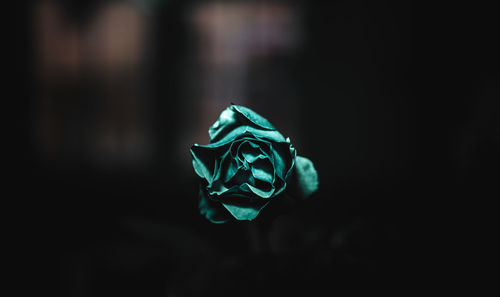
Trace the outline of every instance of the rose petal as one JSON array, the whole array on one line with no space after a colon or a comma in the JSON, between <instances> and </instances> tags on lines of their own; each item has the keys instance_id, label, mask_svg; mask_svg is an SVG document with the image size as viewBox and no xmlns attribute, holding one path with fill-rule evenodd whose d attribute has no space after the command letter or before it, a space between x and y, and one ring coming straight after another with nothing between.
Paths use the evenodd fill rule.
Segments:
<instances>
[{"instance_id":1,"label":"rose petal","mask_svg":"<svg viewBox=\"0 0 500 297\"><path fill-rule=\"evenodd\" d=\"M252 163L256 160L266 158L266 156L260 148L259 145L253 142L247 141L240 146L239 151L241 154L244 160L249 163Z\"/></svg>"},{"instance_id":2,"label":"rose petal","mask_svg":"<svg viewBox=\"0 0 500 297\"><path fill-rule=\"evenodd\" d=\"M225 199L234 200L232 199L246 198L244 199L250 198L253 194L250 190L246 191L242 191L241 186L243 185L234 185L217 194L215 191L211 194L210 189L207 188L207 194L209 198L215 201L219 201L223 202Z\"/></svg>"},{"instance_id":3,"label":"rose petal","mask_svg":"<svg viewBox=\"0 0 500 297\"><path fill-rule=\"evenodd\" d=\"M277 175L286 181L290 175L292 171L294 165L296 153L295 150L291 144L286 142L284 143L276 143L272 144L272 152L274 159L274 166Z\"/></svg>"},{"instance_id":4,"label":"rose petal","mask_svg":"<svg viewBox=\"0 0 500 297\"><path fill-rule=\"evenodd\" d=\"M214 196L212 195L217 195L219 196L225 193L231 189L227 187L219 180L215 180L212 184L209 184L206 188L207 191L209 195Z\"/></svg>"},{"instance_id":5,"label":"rose petal","mask_svg":"<svg viewBox=\"0 0 500 297\"><path fill-rule=\"evenodd\" d=\"M218 141L230 132L238 127L243 126L251 126L260 130L276 130L272 124L268 120L251 110L245 107L236 105L231 105L223 111L215 123L209 128L210 142L214 142Z\"/></svg>"},{"instance_id":6,"label":"rose petal","mask_svg":"<svg viewBox=\"0 0 500 297\"><path fill-rule=\"evenodd\" d=\"M205 178L211 184L213 180L213 176L215 168L215 159L212 152L210 150L196 144L192 146L190 151L193 158L192 163L195 171L201 178Z\"/></svg>"},{"instance_id":7,"label":"rose petal","mask_svg":"<svg viewBox=\"0 0 500 297\"><path fill-rule=\"evenodd\" d=\"M216 179L222 179L224 183L226 183L231 179L232 179L238 170L238 164L237 160L232 157L230 153L231 152L226 152L222 157L220 169L220 174L216 176L215 180Z\"/></svg>"},{"instance_id":8,"label":"rose petal","mask_svg":"<svg viewBox=\"0 0 500 297\"><path fill-rule=\"evenodd\" d=\"M218 141L202 146L210 148L219 147L232 142L241 137L246 137L259 138L269 140L273 142L281 142L286 143L286 140L282 134L275 130L262 130L254 127L248 126L239 126L228 133L222 137Z\"/></svg>"},{"instance_id":9,"label":"rose petal","mask_svg":"<svg viewBox=\"0 0 500 297\"><path fill-rule=\"evenodd\" d=\"M231 219L230 213L218 202L210 200L207 196L203 189L200 187L199 195L200 199L199 205L200 213L213 223L225 223Z\"/></svg>"},{"instance_id":10,"label":"rose petal","mask_svg":"<svg viewBox=\"0 0 500 297\"><path fill-rule=\"evenodd\" d=\"M210 142L213 142L219 139L230 131L238 126L242 125L242 123L239 123L236 112L232 108L228 107L221 113L218 119L209 129Z\"/></svg>"},{"instance_id":11,"label":"rose petal","mask_svg":"<svg viewBox=\"0 0 500 297\"><path fill-rule=\"evenodd\" d=\"M263 129L271 130L275 130L275 127L266 119L252 110L246 107L238 105L232 105L231 108L235 111L239 113L254 124Z\"/></svg>"},{"instance_id":12,"label":"rose petal","mask_svg":"<svg viewBox=\"0 0 500 297\"><path fill-rule=\"evenodd\" d=\"M265 158L267 159L260 159L252 163L251 171L255 179L258 179L269 183L272 184L274 180L274 169L269 159Z\"/></svg>"},{"instance_id":13,"label":"rose petal","mask_svg":"<svg viewBox=\"0 0 500 297\"><path fill-rule=\"evenodd\" d=\"M290 161L289 168L286 174L286 175L285 179L288 180L288 179L291 175L293 171L296 160L296 155L297 157L296 150L291 144L289 145Z\"/></svg>"},{"instance_id":14,"label":"rose petal","mask_svg":"<svg viewBox=\"0 0 500 297\"><path fill-rule=\"evenodd\" d=\"M234 194L235 192L242 191L249 193L252 193L250 188L243 186L241 185L250 184L255 184L254 178L251 174L250 170L243 167L239 167L232 177L228 182L224 182L220 179L215 179L213 183L207 186L207 190L210 195L222 196L226 196Z\"/></svg>"},{"instance_id":15,"label":"rose petal","mask_svg":"<svg viewBox=\"0 0 500 297\"><path fill-rule=\"evenodd\" d=\"M273 185L275 189L275 192L273 193L273 197L275 197L281 193L283 191L284 191L287 185L285 181L280 177L276 175L274 180Z\"/></svg>"},{"instance_id":16,"label":"rose petal","mask_svg":"<svg viewBox=\"0 0 500 297\"><path fill-rule=\"evenodd\" d=\"M272 144L272 147L271 152L273 156L274 160L274 166L275 174L281 178L281 179L285 180L286 178L287 164L290 162L287 162L287 156L279 152L283 150L279 148L278 144L274 143L276 144Z\"/></svg>"},{"instance_id":17,"label":"rose petal","mask_svg":"<svg viewBox=\"0 0 500 297\"><path fill-rule=\"evenodd\" d=\"M250 168L246 168L242 166L240 167L239 167L237 172L234 176L229 182L228 184L232 186L235 185L239 186L245 184L245 183L250 184L254 184L255 182L253 177L251 174Z\"/></svg>"},{"instance_id":18,"label":"rose petal","mask_svg":"<svg viewBox=\"0 0 500 297\"><path fill-rule=\"evenodd\" d=\"M268 190L264 190L256 187L250 184L246 183L242 184L239 188L245 191L249 191L255 195L256 195L261 198L270 198L274 193L274 187L272 187Z\"/></svg>"},{"instance_id":19,"label":"rose petal","mask_svg":"<svg viewBox=\"0 0 500 297\"><path fill-rule=\"evenodd\" d=\"M307 158L301 156L297 156L296 158L295 171L296 173L298 186L301 192L303 197L306 198L316 191L318 188L319 183L318 179L318 175L316 170L311 160Z\"/></svg>"},{"instance_id":20,"label":"rose petal","mask_svg":"<svg viewBox=\"0 0 500 297\"><path fill-rule=\"evenodd\" d=\"M244 203L235 204L221 203L237 220L251 220L255 219L262 209L266 206L269 201L263 201L255 202L246 204Z\"/></svg>"}]
</instances>

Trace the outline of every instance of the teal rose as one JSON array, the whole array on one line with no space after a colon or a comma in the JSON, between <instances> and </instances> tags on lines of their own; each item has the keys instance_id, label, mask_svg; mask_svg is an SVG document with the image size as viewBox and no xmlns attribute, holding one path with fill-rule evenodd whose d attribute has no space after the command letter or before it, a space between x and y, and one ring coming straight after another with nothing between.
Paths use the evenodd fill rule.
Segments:
<instances>
[{"instance_id":1,"label":"teal rose","mask_svg":"<svg viewBox=\"0 0 500 297\"><path fill-rule=\"evenodd\" d=\"M232 219L241 220L254 220L265 206L280 198L287 187L294 190L293 196L305 198L318 189L318 180L316 171L311 161L306 158L298 156L289 138L285 138L268 120L248 108L237 105L232 105L222 112L218 120L209 128L210 144L206 145L194 144L191 149L192 161L195 172L201 179L199 193L201 214L213 223L222 223ZM294 185L288 186L293 181Z\"/></svg>"}]
</instances>

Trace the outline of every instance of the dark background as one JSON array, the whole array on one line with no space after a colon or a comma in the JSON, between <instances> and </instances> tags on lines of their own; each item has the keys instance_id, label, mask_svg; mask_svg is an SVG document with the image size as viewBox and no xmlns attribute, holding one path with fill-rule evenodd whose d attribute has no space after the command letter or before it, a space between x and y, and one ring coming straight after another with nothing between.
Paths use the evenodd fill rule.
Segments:
<instances>
[{"instance_id":1,"label":"dark background","mask_svg":"<svg viewBox=\"0 0 500 297\"><path fill-rule=\"evenodd\" d=\"M446 284L443 275L458 274L483 260L472 250L482 245L494 216L484 203L497 197L499 134L498 107L499 92L497 21L493 8L478 3L427 5L403 1L301 1L241 2L236 3L270 3L291 9L300 18L301 42L297 49L251 61L247 77L248 97L244 103L277 124L286 135L297 140L298 153L313 160L320 177L320 191L294 209L265 209L256 221L213 225L198 214L197 179L189 164L188 145L185 159L179 158L178 149L186 134L190 143L203 143L196 131L209 129L205 123L195 125L211 101L198 102L192 91L203 78L187 83L197 72L192 30L185 17L199 2L181 1L153 1L147 16L150 38L140 70L111 72L103 87L94 68L73 79L64 74L51 80L39 67L36 7L42 2L32 1L23 8L19 73L24 85L19 91L26 105L26 114L21 119L23 160L25 164L18 187L22 208L21 224L28 229L22 254L30 259L21 274L33 276L49 294L65 296L226 296L264 294L270 292L308 294L313 290L332 292L354 278L352 289L366 289L366 279L384 288L416 290L427 284ZM130 102L146 102L143 117L151 149L144 159L113 162L112 155L93 156L89 128L99 122L99 118L120 118L113 112L101 114L101 98L119 98L138 93ZM69 23L82 30L106 2L94 1L55 1ZM59 133L57 150L45 150L44 141L50 131ZM117 121L118 133L126 132L129 116ZM44 117L55 120L47 133L42 130ZM50 114L45 116L44 100L52 101ZM111 100L111 109L127 104ZM215 110L207 116L213 123ZM291 88L293 100L286 101Z\"/></svg>"}]
</instances>

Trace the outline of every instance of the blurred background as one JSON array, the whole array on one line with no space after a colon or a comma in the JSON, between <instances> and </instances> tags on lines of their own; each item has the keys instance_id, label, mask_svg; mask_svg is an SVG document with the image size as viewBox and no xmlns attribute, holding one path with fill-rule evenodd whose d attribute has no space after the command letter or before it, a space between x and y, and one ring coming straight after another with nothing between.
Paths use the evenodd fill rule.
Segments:
<instances>
[{"instance_id":1,"label":"blurred background","mask_svg":"<svg viewBox=\"0 0 500 297\"><path fill-rule=\"evenodd\" d=\"M34 0L24 6L21 21L22 58L17 71L24 77L19 97L25 99L26 115L22 118L25 170L20 188L29 233L26 253L34 255L36 268L28 270L55 296L228 296L276 293L308 293L313 290L332 292L346 275L384 280L378 284L432 281L439 282L441 269L463 265L466 260L455 261L455 248L440 244L459 237L461 248L472 246L481 236L470 221L482 211L473 205L490 196L498 179L500 125L498 119L499 73L493 9L479 4L472 6L446 5L427 7L408 1L222 1L124 0L118 1ZM208 128L231 102L250 107L270 120L296 146L298 153L311 159L319 173L320 191L294 209L265 209L257 221L213 225L198 214L198 180L192 168L189 148L193 143L208 144ZM487 214L480 219L489 224Z\"/></svg>"}]
</instances>

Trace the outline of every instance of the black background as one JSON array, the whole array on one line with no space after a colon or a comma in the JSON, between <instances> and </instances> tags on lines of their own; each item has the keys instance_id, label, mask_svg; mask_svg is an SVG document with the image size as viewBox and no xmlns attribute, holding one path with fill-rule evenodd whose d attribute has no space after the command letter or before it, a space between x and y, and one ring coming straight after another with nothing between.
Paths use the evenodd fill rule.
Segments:
<instances>
[{"instance_id":1,"label":"black background","mask_svg":"<svg viewBox=\"0 0 500 297\"><path fill-rule=\"evenodd\" d=\"M271 231L274 209L262 213L263 220L253 223L265 234L271 232L281 248L272 251L265 245L261 252L253 251L249 223L210 224L197 212L197 177L179 175L175 164L173 147L169 141L186 120L175 112L178 103L175 99L183 80L178 59L186 50L186 29L180 18L190 3L186 1L169 1L155 12L158 22L158 51L151 85L160 116L155 123L159 149L164 153L145 171L97 172L80 164L69 167L47 166L39 158L31 131L37 83L32 71L35 65L31 50L34 42L30 5L24 7L20 37L24 51L17 70L24 82L19 95L26 103L26 116L21 118L21 141L16 142L24 154L17 194L21 202L19 223L29 231L22 233L21 259L29 259L21 270L22 276L40 280L40 290L64 296L226 296L264 294L272 292L310 294L312 290L325 290L333 295L346 279L354 280L352 289L369 289L366 279L384 288L402 287L407 291L419 290L425 284L447 284L445 275L457 280L469 266L483 261L474 249L482 249L493 214L484 204L495 198L499 144L498 103L498 74L497 17L491 7L477 3L428 4L396 1L316 1L303 3L306 37L304 49L290 68L299 83L299 120L304 137L302 154L313 160L320 176L320 190L308 201L282 215L282 224ZM62 1L75 20L83 20L100 4L95 1Z\"/></svg>"}]
</instances>

